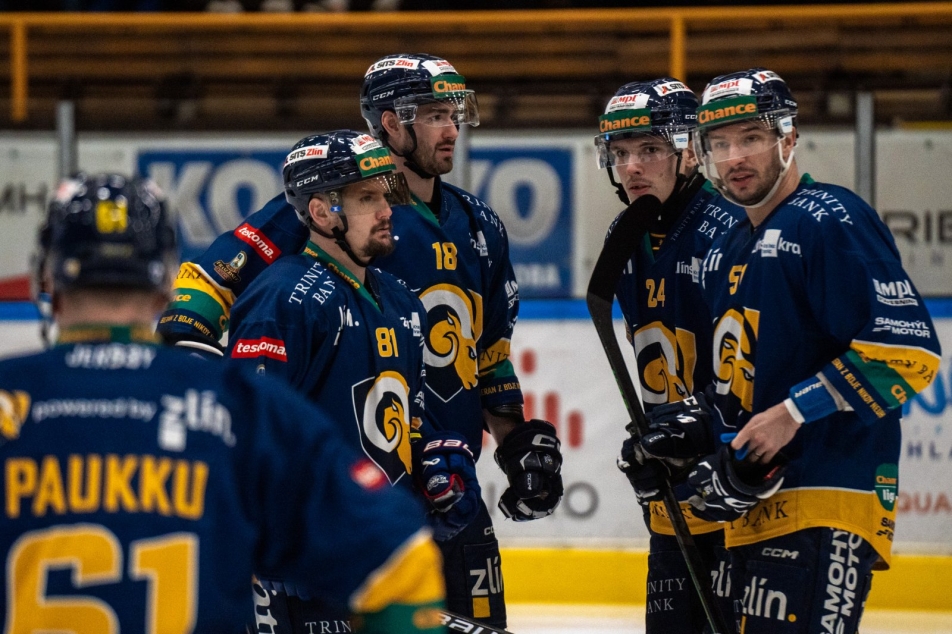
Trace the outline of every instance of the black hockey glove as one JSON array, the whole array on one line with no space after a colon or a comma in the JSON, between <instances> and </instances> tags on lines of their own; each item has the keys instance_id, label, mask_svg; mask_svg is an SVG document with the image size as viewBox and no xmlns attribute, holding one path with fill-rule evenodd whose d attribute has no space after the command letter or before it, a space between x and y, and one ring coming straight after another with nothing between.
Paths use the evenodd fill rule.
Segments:
<instances>
[{"instance_id":1,"label":"black hockey glove","mask_svg":"<svg viewBox=\"0 0 952 634\"><path fill-rule=\"evenodd\" d=\"M412 445L414 480L431 507L428 515L436 541L445 541L455 536L475 518L480 508L481 490L477 479L474 457L463 435L455 432L441 431L426 436Z\"/></svg>"},{"instance_id":2,"label":"black hockey glove","mask_svg":"<svg viewBox=\"0 0 952 634\"><path fill-rule=\"evenodd\" d=\"M723 445L717 452L701 459L688 477L688 483L698 492L687 501L695 510L694 514L701 519L720 522L736 520L761 501L770 497L779 490L784 481L783 474L786 469L786 459L779 454L770 464L766 465L737 460L729 445Z\"/></svg>"},{"instance_id":3,"label":"black hockey glove","mask_svg":"<svg viewBox=\"0 0 952 634\"><path fill-rule=\"evenodd\" d=\"M560 472L562 461L560 445L554 426L547 421L532 419L518 426L506 435L494 455L495 460L507 477L510 485L499 500L498 507L507 517L517 522L538 519L550 515L560 503L563 493L563 486Z\"/></svg>"},{"instance_id":4,"label":"black hockey glove","mask_svg":"<svg viewBox=\"0 0 952 634\"><path fill-rule=\"evenodd\" d=\"M656 459L647 457L636 437L630 437L623 442L620 455L616 459L617 466L627 477L635 493L638 503L644 507L652 501L658 501L662 499L661 489L662 483L667 476L667 469Z\"/></svg>"},{"instance_id":5,"label":"black hockey glove","mask_svg":"<svg viewBox=\"0 0 952 634\"><path fill-rule=\"evenodd\" d=\"M697 459L712 452L714 448L712 428L712 418L720 414L712 405L713 399L698 391L692 396L682 401L657 406L650 412L649 431L641 439L640 444L646 454L663 462L673 474L686 471L696 463Z\"/></svg>"}]
</instances>

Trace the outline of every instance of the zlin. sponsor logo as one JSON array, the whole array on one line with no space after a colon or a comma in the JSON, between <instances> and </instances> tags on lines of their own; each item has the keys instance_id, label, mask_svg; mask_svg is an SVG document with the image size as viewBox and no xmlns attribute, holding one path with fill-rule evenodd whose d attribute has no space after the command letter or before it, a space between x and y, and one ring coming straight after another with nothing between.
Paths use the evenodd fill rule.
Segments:
<instances>
[{"instance_id":1,"label":"zlin. sponsor logo","mask_svg":"<svg viewBox=\"0 0 952 634\"><path fill-rule=\"evenodd\" d=\"M235 230L234 235L244 242L256 248L258 254L270 264L282 253L269 239L258 233L257 230L246 223L244 223Z\"/></svg>"},{"instance_id":2,"label":"zlin. sponsor logo","mask_svg":"<svg viewBox=\"0 0 952 634\"><path fill-rule=\"evenodd\" d=\"M287 361L286 348L283 340L274 339L266 337L258 339L242 339L237 341L232 352L232 358L252 358L260 356L264 356L285 362Z\"/></svg>"}]
</instances>

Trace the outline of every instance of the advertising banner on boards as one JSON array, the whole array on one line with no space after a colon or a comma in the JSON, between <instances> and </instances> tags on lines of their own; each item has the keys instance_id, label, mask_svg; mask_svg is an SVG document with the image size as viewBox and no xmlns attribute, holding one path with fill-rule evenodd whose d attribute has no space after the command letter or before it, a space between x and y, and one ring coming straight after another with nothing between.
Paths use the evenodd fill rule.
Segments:
<instances>
[{"instance_id":1,"label":"advertising banner on boards","mask_svg":"<svg viewBox=\"0 0 952 634\"><path fill-rule=\"evenodd\" d=\"M591 133L575 131L491 133L480 129L471 134L469 189L493 207L509 230L512 256L524 297L581 297L610 222L623 209L604 171L596 169ZM221 232L236 227L244 217L281 190L280 166L286 152L303 134L257 135L250 134L124 135L79 134L77 159L82 170L138 172L157 178L180 215L186 258L193 256ZM877 209L895 237L906 267L919 290L927 296L952 296L952 179L952 132L891 130L877 133ZM35 233L56 183L56 143L52 133L0 133L0 296L2 300L28 297L28 271ZM853 138L851 131L814 131L802 130L796 153L799 169L819 180L852 187L854 171Z\"/></svg>"}]
</instances>

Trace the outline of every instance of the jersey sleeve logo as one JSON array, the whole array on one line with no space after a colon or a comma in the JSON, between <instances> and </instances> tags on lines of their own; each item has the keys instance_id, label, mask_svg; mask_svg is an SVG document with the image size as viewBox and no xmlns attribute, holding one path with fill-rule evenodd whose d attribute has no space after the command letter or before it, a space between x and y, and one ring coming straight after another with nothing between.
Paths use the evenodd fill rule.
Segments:
<instances>
[{"instance_id":1,"label":"jersey sleeve logo","mask_svg":"<svg viewBox=\"0 0 952 634\"><path fill-rule=\"evenodd\" d=\"M365 453L380 469L393 485L406 474L411 472L410 423L410 391L406 379L396 371L384 371L377 377L371 377L354 385L352 391L360 441Z\"/></svg>"},{"instance_id":2,"label":"jersey sleeve logo","mask_svg":"<svg viewBox=\"0 0 952 634\"><path fill-rule=\"evenodd\" d=\"M262 356L268 357L283 362L287 362L286 346L284 341L267 337L262 337L258 339L239 339L233 348L231 358L256 358Z\"/></svg>"},{"instance_id":3,"label":"jersey sleeve logo","mask_svg":"<svg viewBox=\"0 0 952 634\"><path fill-rule=\"evenodd\" d=\"M429 326L424 348L424 360L428 369L426 385L444 401L450 401L461 389L469 390L475 388L478 382L478 346L482 333L483 318L482 309L482 297L476 293L468 293L451 284L439 284L426 289L419 297L427 312L426 322Z\"/></svg>"},{"instance_id":4,"label":"jersey sleeve logo","mask_svg":"<svg viewBox=\"0 0 952 634\"><path fill-rule=\"evenodd\" d=\"M281 250L258 229L251 226L245 222L234 231L234 235L240 240L253 247L256 253L270 265L281 255Z\"/></svg>"}]
</instances>

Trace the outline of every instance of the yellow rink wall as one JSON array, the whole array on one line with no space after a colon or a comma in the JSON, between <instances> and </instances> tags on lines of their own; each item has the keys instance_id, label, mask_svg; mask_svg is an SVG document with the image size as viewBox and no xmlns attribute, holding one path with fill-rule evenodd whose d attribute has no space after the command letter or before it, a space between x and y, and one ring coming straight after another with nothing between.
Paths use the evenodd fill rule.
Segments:
<instances>
[{"instance_id":1,"label":"yellow rink wall","mask_svg":"<svg viewBox=\"0 0 952 634\"><path fill-rule=\"evenodd\" d=\"M567 603L644 604L646 597L647 551L570 549L564 548L528 549L502 549L506 599L513 603ZM891 570L874 573L873 587L866 608L873 609L952 610L952 557L901 555L894 555Z\"/></svg>"}]
</instances>

